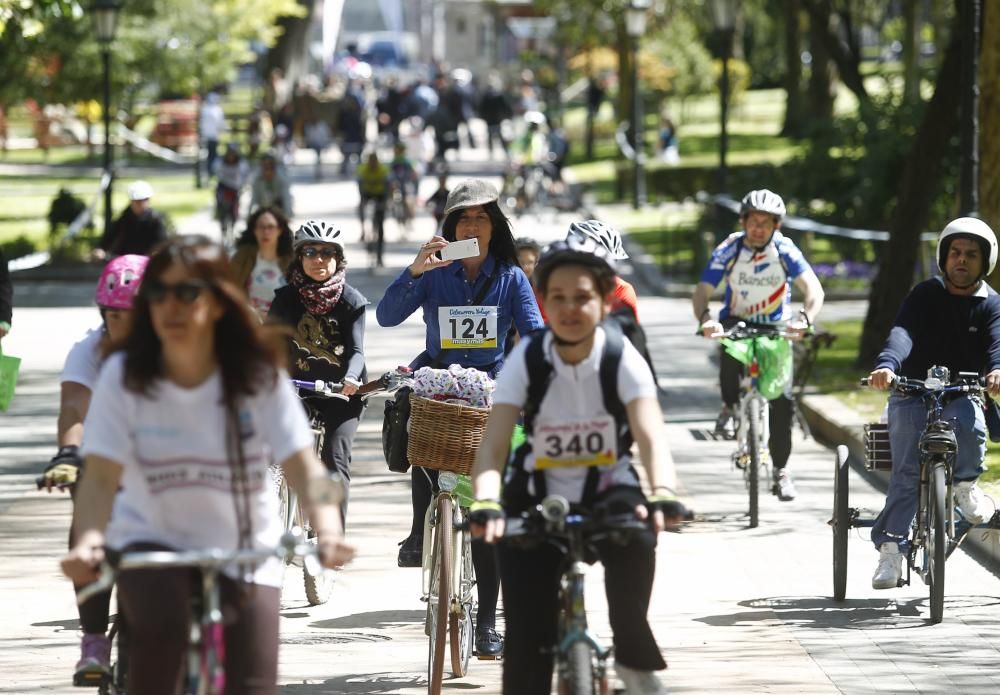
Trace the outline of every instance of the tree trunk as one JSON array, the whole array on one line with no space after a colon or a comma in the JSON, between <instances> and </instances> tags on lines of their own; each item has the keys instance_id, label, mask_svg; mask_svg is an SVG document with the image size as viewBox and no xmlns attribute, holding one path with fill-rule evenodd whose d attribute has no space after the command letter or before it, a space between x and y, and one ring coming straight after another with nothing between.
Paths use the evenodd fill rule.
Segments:
<instances>
[{"instance_id":1,"label":"tree trunk","mask_svg":"<svg viewBox=\"0 0 1000 695\"><path fill-rule=\"evenodd\" d=\"M920 91L919 59L920 49L920 40L918 14L918 0L903 0L902 5L904 23L903 50L902 54L904 85L904 101L909 104L913 104L920 100Z\"/></svg>"},{"instance_id":2,"label":"tree trunk","mask_svg":"<svg viewBox=\"0 0 1000 695\"><path fill-rule=\"evenodd\" d=\"M979 195L981 218L1000 234L1000 6L992 2L982 4L983 22L981 41L979 73L980 95L979 111L980 125L980 158ZM1000 270L995 270L989 280L994 287L1000 286Z\"/></svg>"},{"instance_id":3,"label":"tree trunk","mask_svg":"<svg viewBox=\"0 0 1000 695\"><path fill-rule=\"evenodd\" d=\"M860 73L861 49L853 27L853 21L849 3L834 16L831 0L806 0L805 5L811 17L810 42L815 64L816 50L813 46L823 42L826 56L835 63L840 78L858 99L863 114L871 102Z\"/></svg>"},{"instance_id":4,"label":"tree trunk","mask_svg":"<svg viewBox=\"0 0 1000 695\"><path fill-rule=\"evenodd\" d=\"M858 366L869 367L882 348L904 298L911 289L919 247L919 237L926 225L930 206L938 189L948 142L958 127L961 57L960 33L956 30L952 34L937 80L934 94L927 106L902 174L895 208L889 227L890 238L880 258L879 268L872 287L859 350Z\"/></svg>"},{"instance_id":5,"label":"tree trunk","mask_svg":"<svg viewBox=\"0 0 1000 695\"><path fill-rule=\"evenodd\" d=\"M807 114L810 121L817 122L825 122L831 120L833 112L832 74L830 55L826 38L830 31L830 9L829 0L809 3L810 11L809 36L812 60L808 89Z\"/></svg>"},{"instance_id":6,"label":"tree trunk","mask_svg":"<svg viewBox=\"0 0 1000 695\"><path fill-rule=\"evenodd\" d=\"M309 46L308 35L315 9L315 0L298 0L298 4L304 8L305 12L301 17L286 16L279 19L278 24L283 28L283 32L267 55L267 73L276 68L281 69L289 84L294 84L308 72Z\"/></svg>"},{"instance_id":7,"label":"tree trunk","mask_svg":"<svg viewBox=\"0 0 1000 695\"><path fill-rule=\"evenodd\" d=\"M802 137L804 128L804 97L802 87L802 70L801 59L802 45L800 37L800 0L788 0L784 5L784 31L786 68L784 82L786 93L786 108L781 135L794 138Z\"/></svg>"}]
</instances>

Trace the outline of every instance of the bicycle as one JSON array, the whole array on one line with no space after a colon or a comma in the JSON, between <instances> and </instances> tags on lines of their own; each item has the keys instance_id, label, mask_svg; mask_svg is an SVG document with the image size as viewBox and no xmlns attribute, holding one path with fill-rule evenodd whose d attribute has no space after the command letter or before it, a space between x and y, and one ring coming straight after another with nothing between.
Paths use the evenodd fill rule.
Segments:
<instances>
[{"instance_id":1,"label":"bicycle","mask_svg":"<svg viewBox=\"0 0 1000 695\"><path fill-rule=\"evenodd\" d=\"M385 197L364 196L361 203L359 213L363 231L364 227L365 209L369 203L373 203L372 222L372 237L366 244L369 255L373 258L372 268L383 268L384 240L384 225L386 210L386 201Z\"/></svg>"},{"instance_id":2,"label":"bicycle","mask_svg":"<svg viewBox=\"0 0 1000 695\"><path fill-rule=\"evenodd\" d=\"M631 514L609 514L596 510L590 513L573 509L566 499L557 495L549 495L536 508L516 517L508 517L501 542L524 546L542 542L550 544L559 550L563 557L559 594L560 611L557 630L557 639L551 650L555 657L557 692L561 695L608 695L610 691L607 674L607 662L612 650L603 646L588 628L585 604L585 587L586 555L596 553L595 545L602 541L625 543L633 534L650 531L650 525Z\"/></svg>"},{"instance_id":3,"label":"bicycle","mask_svg":"<svg viewBox=\"0 0 1000 695\"><path fill-rule=\"evenodd\" d=\"M223 551L216 549L189 551L153 551L124 553L114 567L106 562L102 564L98 580L78 592L77 601L82 604L94 596L109 590L120 572L147 569L190 568L201 571L201 591L192 595L188 652L184 682L184 695L223 695L226 687L224 660L224 629L218 576L224 566L231 564L257 564L276 557L287 564L294 557L302 557L306 565L318 571L319 562L315 545L308 543L300 530L284 534L275 549ZM120 613L109 636L117 643L117 660L112 666L112 676L100 682L99 695L125 695L128 678L128 629Z\"/></svg>"},{"instance_id":4,"label":"bicycle","mask_svg":"<svg viewBox=\"0 0 1000 695\"><path fill-rule=\"evenodd\" d=\"M216 205L215 216L220 225L221 240L223 245L228 248L233 242L234 230L238 215L240 191L220 184L216 187Z\"/></svg>"},{"instance_id":5,"label":"bicycle","mask_svg":"<svg viewBox=\"0 0 1000 695\"><path fill-rule=\"evenodd\" d=\"M929 588L930 616L931 623L939 623L943 618L943 609L946 561L972 529L1000 530L1000 510L984 523L972 525L956 510L953 493L953 469L957 448L953 424L942 415L947 401L965 395L982 398L984 380L977 374L960 372L952 382L948 369L935 366L930 369L926 381L896 376L891 388L899 394L921 398L927 409L927 421L919 440L920 462L920 478L916 519L911 528L905 578L900 577L899 586L910 585L912 572L917 574ZM834 600L843 601L846 595L848 530L852 528L872 528L876 519L862 519L860 509L849 507L848 472L849 457L847 446L837 446L835 466L833 516L830 522L833 532L833 568ZM891 471L892 466L887 424L874 423L865 426L865 467L871 471ZM861 379L861 386L869 386L869 378Z\"/></svg>"},{"instance_id":6,"label":"bicycle","mask_svg":"<svg viewBox=\"0 0 1000 695\"><path fill-rule=\"evenodd\" d=\"M394 181L391 185L391 191L389 201L390 214L394 219L401 237L406 238L410 231L412 224L412 214L409 202L404 189L405 183L400 181Z\"/></svg>"},{"instance_id":7,"label":"bicycle","mask_svg":"<svg viewBox=\"0 0 1000 695\"><path fill-rule=\"evenodd\" d=\"M749 355L750 361L742 380L737 422L737 447L732 456L733 465L742 471L749 496L749 528L756 528L759 524L759 478L769 479L771 475L769 445L769 401L760 391L761 368L758 358L759 352L758 341L764 337L788 339L794 334L779 326L763 325L749 325L742 321L716 337L737 341L749 341ZM772 493L777 494L777 484L772 487Z\"/></svg>"}]
</instances>

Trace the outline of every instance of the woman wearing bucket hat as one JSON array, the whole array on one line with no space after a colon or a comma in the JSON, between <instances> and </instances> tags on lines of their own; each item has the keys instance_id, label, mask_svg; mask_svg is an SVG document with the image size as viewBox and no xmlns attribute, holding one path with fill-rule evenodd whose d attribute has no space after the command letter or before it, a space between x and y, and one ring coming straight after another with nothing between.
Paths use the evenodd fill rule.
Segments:
<instances>
[{"instance_id":1,"label":"woman wearing bucket hat","mask_svg":"<svg viewBox=\"0 0 1000 695\"><path fill-rule=\"evenodd\" d=\"M322 415L325 432L324 445L320 457L329 472L339 474L346 489L340 507L342 524L346 519L353 442L365 404L355 392L367 376L364 354L365 315L368 301L361 293L346 282L347 261L344 254L342 232L337 225L314 219L305 221L295 233L293 244L294 258L287 272L288 284L275 291L268 315L269 319L291 326L292 335L290 348L291 376L298 379L343 383L341 394L349 398L305 398L304 405Z\"/></svg>"},{"instance_id":2,"label":"woman wearing bucket hat","mask_svg":"<svg viewBox=\"0 0 1000 695\"><path fill-rule=\"evenodd\" d=\"M495 377L504 362L504 338L514 325L522 336L544 327L530 282L518 265L516 248L510 224L498 205L499 193L493 185L481 179L470 179L456 185L447 198L441 236L435 236L422 245L412 264L390 285L377 307L376 316L381 326L397 326L420 308L427 326L425 350L411 362L411 367L459 365L484 371ZM473 545L473 559L476 569L479 604L476 642L480 656L496 656L502 653L503 643L495 631L495 615L499 584L493 550L476 541ZM424 515L431 498L431 482L424 472L413 469L412 474L413 519L410 536L403 541L398 560L400 566L420 566ZM487 318L475 341L456 346L453 324L446 319L451 307L477 307ZM479 255L458 261L443 261L438 254L451 242L478 239Z\"/></svg>"}]
</instances>

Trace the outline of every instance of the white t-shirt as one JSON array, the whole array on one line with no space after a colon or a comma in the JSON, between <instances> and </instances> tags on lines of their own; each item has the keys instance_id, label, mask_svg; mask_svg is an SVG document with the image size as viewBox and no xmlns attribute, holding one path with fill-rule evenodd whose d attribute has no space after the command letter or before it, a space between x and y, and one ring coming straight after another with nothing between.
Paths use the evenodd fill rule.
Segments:
<instances>
[{"instance_id":1,"label":"white t-shirt","mask_svg":"<svg viewBox=\"0 0 1000 695\"><path fill-rule=\"evenodd\" d=\"M546 358L553 366L554 376L539 407L535 422L569 422L610 415L604 406L599 370L606 339L605 331L599 327L596 332L593 348L589 356L579 364L571 365L564 363L554 348L552 333L546 333L544 347ZM639 398L657 398L657 392L650 369L634 346L626 339L617 375L617 391L622 404L626 405ZM494 404L508 404L522 409L527 400L528 376L525 354L529 340L524 340L512 351L498 377L494 398ZM546 470L546 484L549 494L558 494L573 502L581 501L588 468L584 467L565 467ZM638 486L628 451L619 451L617 461L612 465L600 467L599 491L614 485ZM525 471L535 471L535 450L524 459Z\"/></svg>"},{"instance_id":2,"label":"white t-shirt","mask_svg":"<svg viewBox=\"0 0 1000 695\"><path fill-rule=\"evenodd\" d=\"M124 354L118 353L107 359L98 381L85 424L84 454L104 457L123 465L122 488L117 496L107 534L107 546L119 550L134 542L154 542L179 550L218 548L230 550L238 546L238 527L231 489L230 466L225 444L226 422L219 371L199 386L188 389L163 380L157 383L150 398L123 388ZM285 372L280 370L274 386L261 386L257 394L243 401L239 417L251 497L250 512L254 545L258 548L275 547L283 529L278 517L278 500L269 478L268 463L279 462L313 445L313 433ZM276 560L258 567L252 579L257 584L281 586L282 564ZM237 567L226 568L227 575L239 578Z\"/></svg>"},{"instance_id":3,"label":"white t-shirt","mask_svg":"<svg viewBox=\"0 0 1000 695\"><path fill-rule=\"evenodd\" d=\"M100 342L104 332L103 326L89 330L82 339L74 344L67 355L60 381L77 383L93 391L99 375L101 363Z\"/></svg>"},{"instance_id":4,"label":"white t-shirt","mask_svg":"<svg viewBox=\"0 0 1000 695\"><path fill-rule=\"evenodd\" d=\"M248 293L251 305L261 316L266 315L274 298L275 291L287 284L284 274L277 261L267 260L258 255L255 265L248 279Z\"/></svg>"}]
</instances>

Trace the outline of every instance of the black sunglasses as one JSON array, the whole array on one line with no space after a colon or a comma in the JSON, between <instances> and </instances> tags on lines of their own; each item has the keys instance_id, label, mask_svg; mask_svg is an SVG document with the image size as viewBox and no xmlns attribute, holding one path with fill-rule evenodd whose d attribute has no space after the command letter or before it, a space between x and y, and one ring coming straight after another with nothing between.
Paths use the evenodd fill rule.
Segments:
<instances>
[{"instance_id":1,"label":"black sunglasses","mask_svg":"<svg viewBox=\"0 0 1000 695\"><path fill-rule=\"evenodd\" d=\"M307 247L301 250L300 255L305 258L314 258L318 257L324 260L329 260L336 257L338 252L333 248L325 248Z\"/></svg>"},{"instance_id":2,"label":"black sunglasses","mask_svg":"<svg viewBox=\"0 0 1000 695\"><path fill-rule=\"evenodd\" d=\"M171 294L182 304L188 305L197 300L204 290L210 287L209 283L198 280L192 280L171 284L164 283L154 280L148 280L142 284L142 293L151 304L158 304L164 301Z\"/></svg>"}]
</instances>

